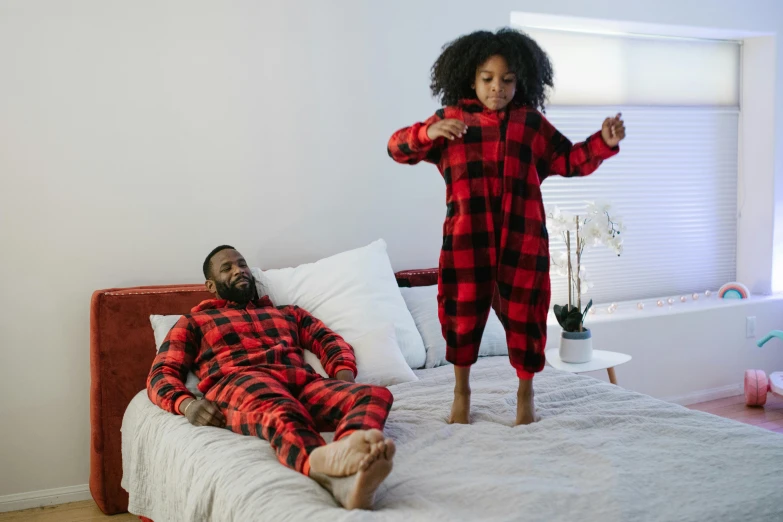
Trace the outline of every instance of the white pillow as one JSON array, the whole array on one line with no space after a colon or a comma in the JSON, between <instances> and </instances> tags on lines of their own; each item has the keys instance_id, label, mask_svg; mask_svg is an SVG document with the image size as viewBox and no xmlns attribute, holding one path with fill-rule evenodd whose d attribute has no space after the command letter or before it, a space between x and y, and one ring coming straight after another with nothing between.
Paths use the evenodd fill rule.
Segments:
<instances>
[{"instance_id":1,"label":"white pillow","mask_svg":"<svg viewBox=\"0 0 783 522\"><path fill-rule=\"evenodd\" d=\"M413 317L417 327L425 344L426 356L425 368L431 368L447 364L445 357L446 353L446 345L438 315L437 286L423 286L425 287L401 288L401 293ZM494 310L490 310L489 315L480 345L478 357L508 355L506 333Z\"/></svg>"},{"instance_id":2,"label":"white pillow","mask_svg":"<svg viewBox=\"0 0 783 522\"><path fill-rule=\"evenodd\" d=\"M260 287L260 293L268 295L275 305L297 305L319 319L328 327L346 339L356 339L391 322L394 326L399 347L410 368L421 368L424 364L426 355L423 341L400 293L386 249L386 241L378 240L365 247L353 250L297 267L263 271L254 267L252 271Z\"/></svg>"},{"instance_id":3,"label":"white pillow","mask_svg":"<svg viewBox=\"0 0 783 522\"><path fill-rule=\"evenodd\" d=\"M387 386L419 380L406 362L398 346L395 333L395 329L392 324L388 324L354 340L348 341L354 349L357 367L356 382L381 386ZM318 358L308 350L304 350L304 361L323 377L329 377Z\"/></svg>"},{"instance_id":4,"label":"white pillow","mask_svg":"<svg viewBox=\"0 0 783 522\"><path fill-rule=\"evenodd\" d=\"M151 315L150 319L154 335L156 347L156 352L160 351L161 346L169 332L182 316L180 315L169 315L165 316L159 315ZM199 380L193 372L189 372L186 379L185 385L188 390L199 398L203 396L198 387Z\"/></svg>"}]
</instances>

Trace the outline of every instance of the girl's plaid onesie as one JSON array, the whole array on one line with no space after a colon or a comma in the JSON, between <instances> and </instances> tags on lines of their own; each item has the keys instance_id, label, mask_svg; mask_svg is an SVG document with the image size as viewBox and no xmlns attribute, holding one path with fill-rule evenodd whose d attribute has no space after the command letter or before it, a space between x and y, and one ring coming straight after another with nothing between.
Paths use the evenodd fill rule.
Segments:
<instances>
[{"instance_id":1,"label":"girl's plaid onesie","mask_svg":"<svg viewBox=\"0 0 783 522\"><path fill-rule=\"evenodd\" d=\"M546 323L550 300L549 245L540 185L548 175L583 176L592 173L606 159L616 154L620 148L609 148L599 132L576 146L554 128L540 112L529 107L510 106L502 111L490 111L477 100L466 100L455 106L438 110L430 119L395 132L388 143L388 153L398 163L415 164L423 160L437 165L445 181L447 208L439 266L439 316L447 346L447 361L459 366L471 366L477 359L480 342L496 288L499 299L499 315L507 334L510 360L520 378L529 379L545 365ZM469 127L465 135L453 140L427 138L427 127L443 119L459 119Z\"/></svg>"},{"instance_id":2,"label":"girl's plaid onesie","mask_svg":"<svg viewBox=\"0 0 783 522\"><path fill-rule=\"evenodd\" d=\"M179 320L169 333L153 363L147 384L149 398L162 409L179 415L179 403L193 396L182 383L191 369L200 380L199 387L207 400L214 402L226 418L227 427L237 433L262 437L270 442L282 464L305 474L309 473L309 453L325 443L319 432L335 431L335 441L357 430L383 429L393 400L392 395L386 388L323 378L304 362L303 348L310 350L321 360L326 372L332 377L341 369L357 374L353 350L343 339L307 312L296 306L274 307L266 296L243 306L223 300L204 301Z\"/></svg>"}]
</instances>

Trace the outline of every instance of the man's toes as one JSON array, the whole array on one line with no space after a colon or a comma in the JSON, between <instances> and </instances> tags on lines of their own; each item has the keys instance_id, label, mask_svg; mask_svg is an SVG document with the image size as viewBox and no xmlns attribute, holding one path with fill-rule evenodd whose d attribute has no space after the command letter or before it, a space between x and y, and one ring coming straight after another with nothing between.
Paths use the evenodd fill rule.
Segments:
<instances>
[{"instance_id":1,"label":"man's toes","mask_svg":"<svg viewBox=\"0 0 783 522\"><path fill-rule=\"evenodd\" d=\"M384 454L386 450L386 442L387 441L383 440L376 444L376 446L377 452L379 456Z\"/></svg>"},{"instance_id":2,"label":"man's toes","mask_svg":"<svg viewBox=\"0 0 783 522\"><path fill-rule=\"evenodd\" d=\"M371 463L373 459L370 458L368 454L360 460L359 465L359 471L362 471L367 469Z\"/></svg>"},{"instance_id":3,"label":"man's toes","mask_svg":"<svg viewBox=\"0 0 783 522\"><path fill-rule=\"evenodd\" d=\"M370 458L374 461L382 457L383 453L384 453L385 449L382 442L378 443L374 443L371 448L370 454Z\"/></svg>"},{"instance_id":4,"label":"man's toes","mask_svg":"<svg viewBox=\"0 0 783 522\"><path fill-rule=\"evenodd\" d=\"M365 432L365 440L370 444L375 444L383 441L383 434L380 430L374 429L370 429Z\"/></svg>"},{"instance_id":5,"label":"man's toes","mask_svg":"<svg viewBox=\"0 0 783 522\"><path fill-rule=\"evenodd\" d=\"M387 460L392 460L396 452L396 447L394 443L391 439L386 439L384 442L384 449L385 447L384 455Z\"/></svg>"}]
</instances>

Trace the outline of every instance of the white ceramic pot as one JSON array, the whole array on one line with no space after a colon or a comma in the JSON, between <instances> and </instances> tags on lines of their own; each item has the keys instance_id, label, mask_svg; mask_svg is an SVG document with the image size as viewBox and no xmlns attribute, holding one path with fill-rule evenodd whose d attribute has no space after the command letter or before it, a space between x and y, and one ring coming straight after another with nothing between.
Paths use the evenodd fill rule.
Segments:
<instances>
[{"instance_id":1,"label":"white ceramic pot","mask_svg":"<svg viewBox=\"0 0 783 522\"><path fill-rule=\"evenodd\" d=\"M589 362L592 358L593 353L591 331L588 329L582 332L569 332L563 331L561 337L559 352L560 359L564 362L577 364Z\"/></svg>"}]
</instances>

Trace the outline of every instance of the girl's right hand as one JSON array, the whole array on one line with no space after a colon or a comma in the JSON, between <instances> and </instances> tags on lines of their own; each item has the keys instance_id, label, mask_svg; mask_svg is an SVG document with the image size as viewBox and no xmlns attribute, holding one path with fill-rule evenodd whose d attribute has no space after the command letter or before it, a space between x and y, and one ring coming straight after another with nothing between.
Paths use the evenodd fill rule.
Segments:
<instances>
[{"instance_id":1,"label":"girl's right hand","mask_svg":"<svg viewBox=\"0 0 783 522\"><path fill-rule=\"evenodd\" d=\"M463 136L466 132L468 128L466 124L460 120L456 119L444 119L430 125L427 129L427 136L433 141L440 137L446 138L450 140Z\"/></svg>"}]
</instances>

